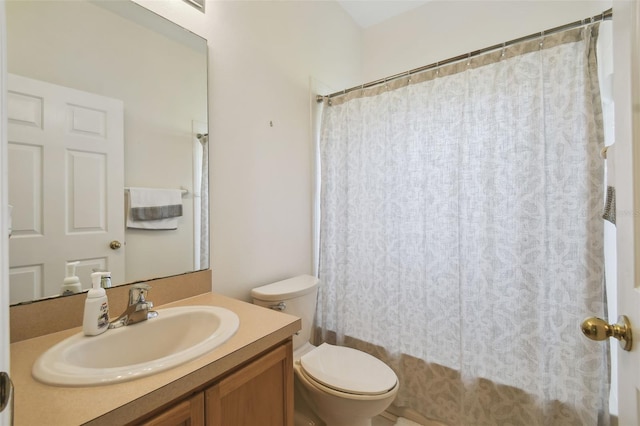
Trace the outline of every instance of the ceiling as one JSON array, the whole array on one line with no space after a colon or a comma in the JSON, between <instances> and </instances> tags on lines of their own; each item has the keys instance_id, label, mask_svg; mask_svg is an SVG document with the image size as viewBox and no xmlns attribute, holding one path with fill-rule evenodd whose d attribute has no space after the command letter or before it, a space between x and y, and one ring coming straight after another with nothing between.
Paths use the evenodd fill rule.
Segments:
<instances>
[{"instance_id":1,"label":"ceiling","mask_svg":"<svg viewBox=\"0 0 640 426\"><path fill-rule=\"evenodd\" d=\"M337 0L340 5L349 13L360 27L365 28L375 25L388 19L423 5L429 0Z\"/></svg>"}]
</instances>

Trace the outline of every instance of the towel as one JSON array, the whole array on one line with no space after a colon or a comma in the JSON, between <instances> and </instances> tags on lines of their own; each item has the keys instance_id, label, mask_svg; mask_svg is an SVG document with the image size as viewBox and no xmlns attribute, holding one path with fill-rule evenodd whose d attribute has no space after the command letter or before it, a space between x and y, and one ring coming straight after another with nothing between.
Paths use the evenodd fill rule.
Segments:
<instances>
[{"instance_id":1,"label":"towel","mask_svg":"<svg viewBox=\"0 0 640 426\"><path fill-rule=\"evenodd\" d=\"M605 174L606 194L602 218L616 225L616 211L615 188L615 167L614 160L615 154L613 145L606 147L606 170Z\"/></svg>"},{"instance_id":2,"label":"towel","mask_svg":"<svg viewBox=\"0 0 640 426\"><path fill-rule=\"evenodd\" d=\"M127 228L162 230L175 230L178 226L178 217L182 216L182 191L178 189L133 188L129 188L129 206L127 220Z\"/></svg>"}]
</instances>

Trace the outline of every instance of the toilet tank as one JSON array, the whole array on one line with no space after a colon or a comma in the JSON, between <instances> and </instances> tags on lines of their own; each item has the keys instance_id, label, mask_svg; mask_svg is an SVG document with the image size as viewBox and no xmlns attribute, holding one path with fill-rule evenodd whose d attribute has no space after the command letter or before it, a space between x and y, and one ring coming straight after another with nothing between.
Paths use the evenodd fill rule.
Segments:
<instances>
[{"instance_id":1,"label":"toilet tank","mask_svg":"<svg viewBox=\"0 0 640 426\"><path fill-rule=\"evenodd\" d=\"M310 340L316 307L317 297L317 289L320 281L315 277L308 275L302 275L252 289L251 294L254 304L280 311L301 318L302 326L300 332L293 337L293 350L297 349Z\"/></svg>"}]
</instances>

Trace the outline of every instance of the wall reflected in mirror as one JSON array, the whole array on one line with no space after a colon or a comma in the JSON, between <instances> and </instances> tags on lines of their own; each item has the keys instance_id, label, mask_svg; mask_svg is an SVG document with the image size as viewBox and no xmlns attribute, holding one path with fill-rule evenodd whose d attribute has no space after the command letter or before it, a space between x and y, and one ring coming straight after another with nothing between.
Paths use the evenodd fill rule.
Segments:
<instances>
[{"instance_id":1,"label":"wall reflected in mirror","mask_svg":"<svg viewBox=\"0 0 640 426\"><path fill-rule=\"evenodd\" d=\"M92 1L7 2L7 60L9 76L8 110L9 172L9 201L13 208L10 248L10 293L11 305L60 294L66 273L66 263L77 261L76 272L84 290L90 287L90 273L96 270L111 270L113 286L209 268L207 160L207 88L207 41L128 0ZM178 217L176 230L131 229L126 227L129 187L157 188L182 190L182 216Z\"/></svg>"}]
</instances>

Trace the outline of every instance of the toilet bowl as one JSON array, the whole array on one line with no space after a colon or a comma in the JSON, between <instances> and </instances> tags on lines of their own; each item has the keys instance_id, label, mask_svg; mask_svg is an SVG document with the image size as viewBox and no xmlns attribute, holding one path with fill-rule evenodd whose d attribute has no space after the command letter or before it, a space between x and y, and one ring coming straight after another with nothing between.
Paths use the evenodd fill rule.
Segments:
<instances>
[{"instance_id":1,"label":"toilet bowl","mask_svg":"<svg viewBox=\"0 0 640 426\"><path fill-rule=\"evenodd\" d=\"M391 368L378 359L364 352L354 349L324 343L316 347L309 342L316 304L318 279L307 274L253 289L251 293L255 304L282 311L302 318L302 330L293 338L294 358L294 378L295 394L302 396L303 402L297 398L294 402L296 412L303 406L310 410L328 426L370 426L372 418L383 412L393 401L398 391L399 383L396 375ZM312 420L305 424L315 424Z\"/></svg>"},{"instance_id":2,"label":"toilet bowl","mask_svg":"<svg viewBox=\"0 0 640 426\"><path fill-rule=\"evenodd\" d=\"M394 400L398 390L397 376L387 365L373 356L357 350L324 343L318 347L313 347L299 359L294 360L295 377L301 387L301 392L317 415L329 426L371 426L371 418L383 412Z\"/></svg>"}]
</instances>

